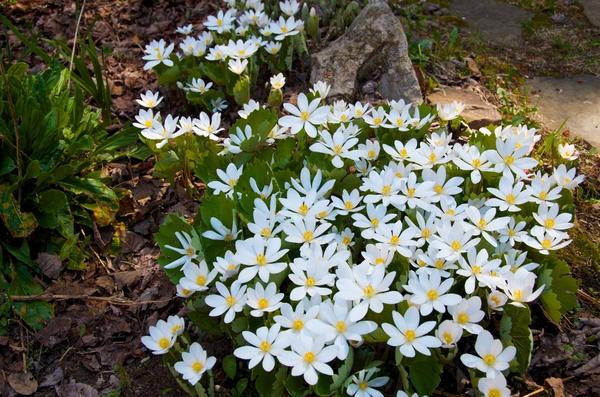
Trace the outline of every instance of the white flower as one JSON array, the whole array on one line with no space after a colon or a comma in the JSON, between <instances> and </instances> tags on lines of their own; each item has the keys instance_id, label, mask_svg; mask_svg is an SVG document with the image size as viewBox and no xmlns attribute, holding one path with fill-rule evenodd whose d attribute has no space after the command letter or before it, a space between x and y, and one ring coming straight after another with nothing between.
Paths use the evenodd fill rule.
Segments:
<instances>
[{"instance_id":1,"label":"white flower","mask_svg":"<svg viewBox=\"0 0 600 397\"><path fill-rule=\"evenodd\" d=\"M572 190L580 184L584 179L583 175L576 176L576 169L572 168L568 170L564 164L560 164L555 170L553 176L557 184L562 187L567 189Z\"/></svg>"},{"instance_id":2,"label":"white flower","mask_svg":"<svg viewBox=\"0 0 600 397\"><path fill-rule=\"evenodd\" d=\"M176 341L176 334L172 332L172 330L168 323L163 320L159 320L156 325L149 328L149 336L144 336L141 338L141 342L156 355L161 355L167 353Z\"/></svg>"},{"instance_id":3,"label":"white flower","mask_svg":"<svg viewBox=\"0 0 600 397\"><path fill-rule=\"evenodd\" d=\"M430 169L424 169L422 173L423 180L427 182L433 182L433 194L428 200L432 202L437 202L443 199L445 200L461 193L462 189L461 186L464 180L462 177L453 177L446 181L446 168L442 165L435 172Z\"/></svg>"},{"instance_id":4,"label":"white flower","mask_svg":"<svg viewBox=\"0 0 600 397\"><path fill-rule=\"evenodd\" d=\"M196 341L190 345L190 351L182 353L182 361L177 362L173 365L175 370L182 375L183 379L187 380L190 384L195 385L201 378L204 372L212 369L216 362L216 357L207 357L207 352Z\"/></svg>"},{"instance_id":5,"label":"white flower","mask_svg":"<svg viewBox=\"0 0 600 397\"><path fill-rule=\"evenodd\" d=\"M240 75L245 71L247 66L248 66L248 60L244 59L243 60L237 59L230 59L228 63L228 67L230 71L238 75Z\"/></svg>"},{"instance_id":6,"label":"white flower","mask_svg":"<svg viewBox=\"0 0 600 397\"><path fill-rule=\"evenodd\" d=\"M235 19L235 11L231 9L224 13L221 9L216 16L211 15L207 17L207 20L204 24L207 29L216 31L217 33L222 34L223 32L231 30L233 27L233 23Z\"/></svg>"},{"instance_id":7,"label":"white flower","mask_svg":"<svg viewBox=\"0 0 600 397\"><path fill-rule=\"evenodd\" d=\"M201 94L205 93L213 86L212 82L205 83L204 79L198 78L192 78L191 82L188 86L189 91L193 92L197 92Z\"/></svg>"},{"instance_id":8,"label":"white flower","mask_svg":"<svg viewBox=\"0 0 600 397\"><path fill-rule=\"evenodd\" d=\"M271 23L270 28L271 32L276 35L274 39L281 41L290 36L297 35L303 26L303 22L301 20L297 20L291 15L287 20L281 15L279 21L275 21Z\"/></svg>"},{"instance_id":9,"label":"white flower","mask_svg":"<svg viewBox=\"0 0 600 397\"><path fill-rule=\"evenodd\" d=\"M538 212L532 214L534 218L548 234L555 237L564 236L564 231L574 226L570 222L572 215L568 213L557 214L560 210L559 205L554 203L550 204L543 203L538 208Z\"/></svg>"},{"instance_id":10,"label":"white flower","mask_svg":"<svg viewBox=\"0 0 600 397\"><path fill-rule=\"evenodd\" d=\"M301 337L293 339L291 345L292 351L283 351L278 358L281 363L292 368L291 375L296 376L303 375L305 381L310 385L315 385L318 380L318 372L328 375L333 375L333 369L327 363L331 361L336 357L337 349L335 346L326 346L321 338L314 338L304 335L299 336Z\"/></svg>"},{"instance_id":11,"label":"white flower","mask_svg":"<svg viewBox=\"0 0 600 397\"><path fill-rule=\"evenodd\" d=\"M441 341L437 338L428 334L436 325L436 321L428 321L420 324L420 318L418 309L414 307L409 307L406 312L402 315L396 311L392 311L392 315L394 324L384 323L382 325L384 332L390 337L387 342L388 345L398 347L403 356L410 357L415 357L415 351L427 356L431 355L429 348L436 348L442 345Z\"/></svg>"},{"instance_id":12,"label":"white flower","mask_svg":"<svg viewBox=\"0 0 600 397\"><path fill-rule=\"evenodd\" d=\"M208 187L214 190L214 194L217 195L221 193L225 193L228 197L232 197L234 189L237 184L239 179L243 172L243 165L241 165L239 169L231 162L227 167L225 171L218 169L216 171L217 175L222 181L212 181L208 183Z\"/></svg>"},{"instance_id":13,"label":"white flower","mask_svg":"<svg viewBox=\"0 0 600 397\"><path fill-rule=\"evenodd\" d=\"M319 260L319 256L324 259L320 245L314 244L309 247L304 246L301 250L304 256L309 253L305 258L296 258L290 266L291 272L288 277L297 287L292 290L290 294L290 299L296 301L302 300L307 295L311 296L320 295L329 295L331 291L330 287L334 285L335 275L329 273L330 266L335 265L336 257L346 258L350 255L343 253L334 254L336 247L334 244L327 245L326 256L335 263L330 264L323 260ZM315 251L316 255L312 254Z\"/></svg>"},{"instance_id":14,"label":"white flower","mask_svg":"<svg viewBox=\"0 0 600 397\"><path fill-rule=\"evenodd\" d=\"M239 270L239 263L235 257L234 253L228 250L223 257L217 257L214 263L215 268L221 275L220 281L224 281L233 276L237 274Z\"/></svg>"},{"instance_id":15,"label":"white flower","mask_svg":"<svg viewBox=\"0 0 600 397\"><path fill-rule=\"evenodd\" d=\"M455 101L451 103L445 104L437 104L436 107L438 116L441 120L448 121L452 120L460 116L460 114L465 110L465 104Z\"/></svg>"},{"instance_id":16,"label":"white flower","mask_svg":"<svg viewBox=\"0 0 600 397\"><path fill-rule=\"evenodd\" d=\"M550 251L560 249L570 244L572 240L566 240L569 236L565 233L559 235L548 233L544 228L538 227L534 227L530 232L531 236L527 235L523 237L523 242L529 246L539 251L541 254L548 255Z\"/></svg>"},{"instance_id":17,"label":"white flower","mask_svg":"<svg viewBox=\"0 0 600 397\"><path fill-rule=\"evenodd\" d=\"M311 305L308 299L306 298L297 303L297 304L294 310L289 303L283 303L280 309L281 314L274 317L274 321L287 330L281 331L281 338L286 344L288 346L301 335L309 335L311 334L306 327L307 322L317 317L319 313L319 305Z\"/></svg>"},{"instance_id":18,"label":"white flower","mask_svg":"<svg viewBox=\"0 0 600 397\"><path fill-rule=\"evenodd\" d=\"M201 112L199 116L200 118L194 120L194 125L193 130L196 134L200 136L207 137L213 140L218 140L218 136L216 134L225 128L220 128L221 118L221 114L217 112L213 113L210 118L205 112Z\"/></svg>"},{"instance_id":19,"label":"white flower","mask_svg":"<svg viewBox=\"0 0 600 397\"><path fill-rule=\"evenodd\" d=\"M210 272L204 259L202 260L199 265L192 264L186 264L183 268L184 277L180 279L179 284L188 291L204 291L208 289L208 285L213 281L217 274L217 270L213 268Z\"/></svg>"},{"instance_id":20,"label":"white flower","mask_svg":"<svg viewBox=\"0 0 600 397\"><path fill-rule=\"evenodd\" d=\"M264 239L260 236L256 236L246 240L236 241L236 252L235 256L239 263L246 266L239 274L238 279L240 282L245 283L251 280L258 274L259 278L265 283L269 281L270 275L279 273L287 267L287 264L283 262L278 262L288 251L288 249L280 250L281 246L281 240L277 238Z\"/></svg>"},{"instance_id":21,"label":"white flower","mask_svg":"<svg viewBox=\"0 0 600 397\"><path fill-rule=\"evenodd\" d=\"M509 298L503 293L499 291L495 290L488 294L487 301L489 308L496 311L503 311L503 307Z\"/></svg>"},{"instance_id":22,"label":"white flower","mask_svg":"<svg viewBox=\"0 0 600 397\"><path fill-rule=\"evenodd\" d=\"M456 144L454 149L458 156L453 158L453 162L462 170L467 171L471 171L470 178L474 184L478 184L481 180L481 172L491 171L492 165L489 161L488 156L491 151L486 151L481 154L477 147L468 145L463 146Z\"/></svg>"},{"instance_id":23,"label":"white flower","mask_svg":"<svg viewBox=\"0 0 600 397\"><path fill-rule=\"evenodd\" d=\"M536 275L524 268L519 268L515 273L510 272L505 275L506 281L506 285L503 289L510 300L512 300L511 305L524 307L523 303L533 302L542 292L544 288L544 284L535 291L532 290L535 288Z\"/></svg>"},{"instance_id":24,"label":"white flower","mask_svg":"<svg viewBox=\"0 0 600 397\"><path fill-rule=\"evenodd\" d=\"M479 356L469 354L462 354L460 358L464 365L470 368L475 368L485 373L487 377L491 378L502 377L501 371L508 369L510 361L516 356L516 348L513 346L509 346L503 349L502 341L493 338L492 334L488 330L483 330L477 337L475 345L475 350Z\"/></svg>"},{"instance_id":25,"label":"white flower","mask_svg":"<svg viewBox=\"0 0 600 397\"><path fill-rule=\"evenodd\" d=\"M225 312L224 321L226 323L230 323L234 320L236 312L241 312L243 309L246 302L246 286L241 284L239 280L235 280L231 285L230 289L220 282L216 282L216 287L219 294L208 295L205 299L205 303L214 309L208 315L212 317L220 316Z\"/></svg>"},{"instance_id":26,"label":"white flower","mask_svg":"<svg viewBox=\"0 0 600 397\"><path fill-rule=\"evenodd\" d=\"M267 372L271 372L275 365L275 357L278 357L286 346L282 343L279 337L280 326L276 324L269 328L265 326L258 328L255 334L249 331L243 331L242 336L250 345L239 347L234 350L233 354L237 357L245 360L249 360L248 366L251 370L262 361L262 367Z\"/></svg>"},{"instance_id":27,"label":"white flower","mask_svg":"<svg viewBox=\"0 0 600 397\"><path fill-rule=\"evenodd\" d=\"M497 197L487 200L486 205L492 207L498 207L501 211L518 212L522 209L518 206L529 201L529 195L527 189L523 190L524 183L520 181L515 184L515 180L511 173L504 173L500 180L498 189L494 188L488 188L488 191Z\"/></svg>"},{"instance_id":28,"label":"white flower","mask_svg":"<svg viewBox=\"0 0 600 397\"><path fill-rule=\"evenodd\" d=\"M443 314L446 310L446 306L450 306L458 304L462 298L459 295L448 292L454 283L453 278L448 278L442 282L439 273L433 271L430 275L424 273L419 273L418 277L409 277L408 284L404 286L406 290L413 294L410 299L411 303L415 304L420 306L420 311L422 315L429 315L434 309Z\"/></svg>"},{"instance_id":29,"label":"white flower","mask_svg":"<svg viewBox=\"0 0 600 397\"><path fill-rule=\"evenodd\" d=\"M559 144L558 147L558 151L561 157L566 160L571 161L575 160L579 157L579 152L576 150L575 145L571 144Z\"/></svg>"},{"instance_id":30,"label":"white flower","mask_svg":"<svg viewBox=\"0 0 600 397\"><path fill-rule=\"evenodd\" d=\"M189 25L182 26L178 26L175 32L178 33L185 35L187 35L186 36L191 34L193 30L193 28L192 24L187 24Z\"/></svg>"},{"instance_id":31,"label":"white flower","mask_svg":"<svg viewBox=\"0 0 600 397\"><path fill-rule=\"evenodd\" d=\"M154 40L146 46L144 51L145 55L141 58L146 61L146 62L143 68L145 70L149 70L153 68L161 63L169 67L173 66L174 64L172 60L169 57L174 48L174 42L167 46L165 41L162 39L158 41Z\"/></svg>"},{"instance_id":32,"label":"white flower","mask_svg":"<svg viewBox=\"0 0 600 397\"><path fill-rule=\"evenodd\" d=\"M228 242L235 240L241 231L238 232L236 222L234 217L232 228L230 229L224 226L222 222L217 218L211 216L210 221L211 226L215 230L208 230L203 232L202 236L208 239Z\"/></svg>"},{"instance_id":33,"label":"white flower","mask_svg":"<svg viewBox=\"0 0 600 397\"><path fill-rule=\"evenodd\" d=\"M245 41L243 40L238 40L234 42L233 40L229 40L228 44L224 48L226 55L237 60L241 59L245 59L251 57L258 49L254 42L250 40ZM231 61L229 64L231 70ZM242 74L241 73L233 72L237 74Z\"/></svg>"},{"instance_id":34,"label":"white flower","mask_svg":"<svg viewBox=\"0 0 600 397\"><path fill-rule=\"evenodd\" d=\"M336 283L338 291L333 298L358 302L350 312L350 320L357 321L361 319L367 314L369 309L376 313L382 313L385 304L398 304L402 299L402 294L397 291L390 290L390 286L394 280L396 272L390 272L386 274L384 266L379 266L374 268L365 263L351 268L346 264L339 267L340 271L339 277Z\"/></svg>"},{"instance_id":35,"label":"white flower","mask_svg":"<svg viewBox=\"0 0 600 397\"><path fill-rule=\"evenodd\" d=\"M438 232L436 238L430 244L431 247L439 249L437 257L440 258L444 258L450 261L458 259L460 255L478 244L481 238L473 238L474 232L469 228L465 228L461 222L457 221L452 224L451 222L445 221L438 226Z\"/></svg>"},{"instance_id":36,"label":"white flower","mask_svg":"<svg viewBox=\"0 0 600 397\"><path fill-rule=\"evenodd\" d=\"M465 282L465 292L470 295L475 289L477 283L482 284L488 287L495 285L494 280L490 275L491 272L497 272L502 260L498 259L489 260L489 255L486 249L482 249L478 252L476 248L472 247L467 252L467 260L462 255L458 261L461 268L457 270L457 274L468 278Z\"/></svg>"},{"instance_id":37,"label":"white flower","mask_svg":"<svg viewBox=\"0 0 600 397\"><path fill-rule=\"evenodd\" d=\"M285 15L289 16L293 16L299 11L300 7L300 5L297 0L287 0L279 2L279 6L281 10Z\"/></svg>"},{"instance_id":38,"label":"white flower","mask_svg":"<svg viewBox=\"0 0 600 397\"><path fill-rule=\"evenodd\" d=\"M283 105L286 111L291 114L278 119L281 126L290 128L292 134L296 134L303 129L304 129L309 137L314 138L317 136L317 131L316 126L324 124L327 120L327 116L329 111L327 107L319 106L322 99L316 98L309 103L306 94L302 93L298 96L297 103L297 107L287 102Z\"/></svg>"},{"instance_id":39,"label":"white flower","mask_svg":"<svg viewBox=\"0 0 600 397\"><path fill-rule=\"evenodd\" d=\"M514 246L516 242L522 242L527 233L524 229L527 223L524 221L517 223L513 217L510 217L509 223L503 228L498 231L500 235L499 240L502 244L503 243L509 242L511 246Z\"/></svg>"},{"instance_id":40,"label":"white flower","mask_svg":"<svg viewBox=\"0 0 600 397\"><path fill-rule=\"evenodd\" d=\"M160 123L156 122L151 129L145 129L140 132L146 138L152 140L157 140L161 141L155 146L159 149L163 147L167 144L169 139L174 139L183 134L181 131L177 131L178 127L177 125L178 117L173 118L171 115L168 115L164 121L162 125Z\"/></svg>"},{"instance_id":41,"label":"white flower","mask_svg":"<svg viewBox=\"0 0 600 397\"><path fill-rule=\"evenodd\" d=\"M241 107L243 108L239 110L238 113L239 116L244 119L247 119L249 115L255 111L260 109L261 107L260 103L252 99Z\"/></svg>"},{"instance_id":42,"label":"white flower","mask_svg":"<svg viewBox=\"0 0 600 397\"><path fill-rule=\"evenodd\" d=\"M344 128L340 126L332 136L326 129L319 132L319 141L311 145L309 149L314 152L321 153L332 156L332 164L337 168L342 168L344 165L343 158L350 159L355 161L359 159L361 154L361 150L351 149L359 142L358 138L349 138L344 132Z\"/></svg>"},{"instance_id":43,"label":"white flower","mask_svg":"<svg viewBox=\"0 0 600 397\"><path fill-rule=\"evenodd\" d=\"M478 387L479 391L483 394L483 397L511 397L511 393L507 386L506 379L502 376L498 376L494 378L481 378L478 383Z\"/></svg>"},{"instance_id":44,"label":"white flower","mask_svg":"<svg viewBox=\"0 0 600 397\"><path fill-rule=\"evenodd\" d=\"M370 378L379 370L376 368L370 368L367 370L362 370L351 377L351 381L346 390L348 395L358 397L383 397L383 393L373 388L384 386L389 381L389 377L379 377L372 379Z\"/></svg>"},{"instance_id":45,"label":"white flower","mask_svg":"<svg viewBox=\"0 0 600 397\"><path fill-rule=\"evenodd\" d=\"M284 297L284 293L276 293L277 287L275 283L271 282L264 288L261 283L256 283L255 288L248 288L246 295L247 295L247 305L254 309L249 313L255 317L261 317L265 313L269 313L278 310L281 305L281 301Z\"/></svg>"},{"instance_id":46,"label":"white flower","mask_svg":"<svg viewBox=\"0 0 600 397\"><path fill-rule=\"evenodd\" d=\"M496 151L490 151L488 157L491 162L495 164L496 172L512 171L517 176L524 178L526 175L525 171L534 167L538 164L533 158L525 157L529 152L529 148L526 146L521 146L513 136L505 141L499 138L496 139Z\"/></svg>"},{"instance_id":47,"label":"white flower","mask_svg":"<svg viewBox=\"0 0 600 397\"><path fill-rule=\"evenodd\" d=\"M192 294L193 296L194 291L191 291L182 287L181 284L178 283L176 286L176 294L178 297L185 298L189 298Z\"/></svg>"},{"instance_id":48,"label":"white flower","mask_svg":"<svg viewBox=\"0 0 600 397\"><path fill-rule=\"evenodd\" d=\"M354 226L365 230L360 233L365 238L371 238L378 229L396 217L396 215L392 213L388 214L386 206L380 203L376 208L373 204L367 204L366 208L367 210L367 216L361 213L352 214L354 221Z\"/></svg>"},{"instance_id":49,"label":"white flower","mask_svg":"<svg viewBox=\"0 0 600 397\"><path fill-rule=\"evenodd\" d=\"M387 117L387 114L382 106L376 109L373 109L370 113L363 116L364 121L372 128L378 128L383 126L385 121Z\"/></svg>"},{"instance_id":50,"label":"white flower","mask_svg":"<svg viewBox=\"0 0 600 397\"><path fill-rule=\"evenodd\" d=\"M193 264L193 262L197 257L198 249L194 247L191 236L185 231L177 232L176 231L175 235L177 239L181 244L182 248L177 248L170 245L165 245L165 248L174 251L183 256L169 263L164 266L165 269L172 269L181 266L185 266L189 264Z\"/></svg>"},{"instance_id":51,"label":"white flower","mask_svg":"<svg viewBox=\"0 0 600 397\"><path fill-rule=\"evenodd\" d=\"M373 239L380 242L376 245L380 248L398 252L403 256L408 258L412 257L411 247L417 246L417 242L412 239L416 237L416 234L414 230L409 228L402 230L402 222L399 221L392 224L384 225L379 228L372 236Z\"/></svg>"},{"instance_id":52,"label":"white flower","mask_svg":"<svg viewBox=\"0 0 600 397\"><path fill-rule=\"evenodd\" d=\"M150 130L160 125L160 111L154 114L152 109L140 109L140 112L135 117L136 122L132 125L143 130Z\"/></svg>"},{"instance_id":53,"label":"white flower","mask_svg":"<svg viewBox=\"0 0 600 397\"><path fill-rule=\"evenodd\" d=\"M463 333L463 329L456 323L450 320L445 320L440 323L438 328L435 333L437 338L441 341L442 345L441 346L445 348L454 348L458 342L461 338Z\"/></svg>"},{"instance_id":54,"label":"white flower","mask_svg":"<svg viewBox=\"0 0 600 397\"><path fill-rule=\"evenodd\" d=\"M316 218L308 217L303 220L301 219L293 219L285 224L283 228L285 229L287 235L284 241L300 244L326 244L332 241L335 236L333 233L329 233L325 234L331 226L331 224L324 222L318 222Z\"/></svg>"},{"instance_id":55,"label":"white flower","mask_svg":"<svg viewBox=\"0 0 600 397\"><path fill-rule=\"evenodd\" d=\"M341 215L345 215L362 210L365 207L360 205L362 199L357 188L349 192L344 188L341 199L335 196L331 196L333 206L337 209L337 213Z\"/></svg>"},{"instance_id":56,"label":"white flower","mask_svg":"<svg viewBox=\"0 0 600 397\"><path fill-rule=\"evenodd\" d=\"M278 73L280 74L275 75L270 78L270 83L273 89L282 89L286 82L286 80L282 73Z\"/></svg>"},{"instance_id":57,"label":"white flower","mask_svg":"<svg viewBox=\"0 0 600 397\"><path fill-rule=\"evenodd\" d=\"M448 311L452 316L453 320L461 327L472 334L479 334L483 329L478 323L483 319L485 314L481 309L481 300L478 296L474 296L468 299L462 299L459 304L449 307Z\"/></svg>"},{"instance_id":58,"label":"white flower","mask_svg":"<svg viewBox=\"0 0 600 397\"><path fill-rule=\"evenodd\" d=\"M318 96L322 99L325 99L329 94L331 87L329 84L323 81L317 81L309 91L312 95Z\"/></svg>"},{"instance_id":59,"label":"white flower","mask_svg":"<svg viewBox=\"0 0 600 397\"><path fill-rule=\"evenodd\" d=\"M163 97L161 97L159 92L154 93L148 89L145 93L140 93L140 98L135 101L141 106L146 108L151 109L155 107L163 101ZM145 126L146 128L150 128L146 125Z\"/></svg>"},{"instance_id":60,"label":"white flower","mask_svg":"<svg viewBox=\"0 0 600 397\"><path fill-rule=\"evenodd\" d=\"M345 360L349 350L348 341L357 342L362 342L362 336L371 333L377 329L377 324L372 321L353 321L350 317L350 309L349 304L339 300L334 303L330 301L323 302L320 306L318 318L309 320L306 325L309 331L324 338L326 342L332 342L338 349L337 357L341 360Z\"/></svg>"}]
</instances>

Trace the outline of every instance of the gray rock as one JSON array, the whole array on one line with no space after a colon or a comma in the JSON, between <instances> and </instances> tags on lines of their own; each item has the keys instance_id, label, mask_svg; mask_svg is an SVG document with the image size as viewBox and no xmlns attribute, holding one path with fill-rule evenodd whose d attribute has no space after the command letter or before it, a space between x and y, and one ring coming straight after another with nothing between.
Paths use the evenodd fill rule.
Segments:
<instances>
[{"instance_id":1,"label":"gray rock","mask_svg":"<svg viewBox=\"0 0 600 397\"><path fill-rule=\"evenodd\" d=\"M382 73L379 85L379 91L385 99L403 99L417 103L422 103L422 96L418 82L408 54L408 44L400 21L393 13L385 1L381 0L374 0L369 3L356 18L345 34L332 43L328 47L313 55L312 60L311 82L325 81L331 85L330 96L335 97L343 97L349 100L353 99L359 89L358 80L362 77L367 77L379 69Z\"/></svg>"},{"instance_id":2,"label":"gray rock","mask_svg":"<svg viewBox=\"0 0 600 397\"><path fill-rule=\"evenodd\" d=\"M600 78L590 75L583 75L574 77L564 78L536 77L527 81L531 96L530 102L539 108L539 118L541 123L550 129L557 129L564 123L564 127L573 134L587 141L595 147L600 148Z\"/></svg>"},{"instance_id":3,"label":"gray rock","mask_svg":"<svg viewBox=\"0 0 600 397\"><path fill-rule=\"evenodd\" d=\"M473 91L460 88L448 88L432 93L427 98L430 103L434 105L441 104L448 104L456 101L464 104L465 108L461 115L465 121L471 128L476 129L487 126L490 124L499 124L502 118L496 107L483 99L480 95Z\"/></svg>"},{"instance_id":4,"label":"gray rock","mask_svg":"<svg viewBox=\"0 0 600 397\"><path fill-rule=\"evenodd\" d=\"M515 47L522 44L522 25L531 19L534 14L521 8L503 3L497 0L452 0L450 6L450 12L464 18L469 24L480 32L484 39L503 46Z\"/></svg>"},{"instance_id":5,"label":"gray rock","mask_svg":"<svg viewBox=\"0 0 600 397\"><path fill-rule=\"evenodd\" d=\"M600 0L579 0L583 6L585 15L594 26L600 27Z\"/></svg>"}]
</instances>

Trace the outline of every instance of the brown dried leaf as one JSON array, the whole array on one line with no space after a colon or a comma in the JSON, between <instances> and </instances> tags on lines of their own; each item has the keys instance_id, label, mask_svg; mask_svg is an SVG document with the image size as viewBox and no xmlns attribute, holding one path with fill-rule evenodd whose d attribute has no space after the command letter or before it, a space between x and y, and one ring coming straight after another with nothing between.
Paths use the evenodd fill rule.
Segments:
<instances>
[{"instance_id":1,"label":"brown dried leaf","mask_svg":"<svg viewBox=\"0 0 600 397\"><path fill-rule=\"evenodd\" d=\"M563 382L561 378L550 377L546 379L545 378L545 383L552 388L554 396L555 397L565 397L565 391Z\"/></svg>"},{"instance_id":2,"label":"brown dried leaf","mask_svg":"<svg viewBox=\"0 0 600 397\"><path fill-rule=\"evenodd\" d=\"M59 275L62 268L62 261L58 255L44 252L39 254L36 261L39 264L42 271L48 278L54 279L58 278Z\"/></svg>"},{"instance_id":3,"label":"brown dried leaf","mask_svg":"<svg viewBox=\"0 0 600 397\"><path fill-rule=\"evenodd\" d=\"M38 383L31 373L13 373L7 376L7 380L10 386L19 394L28 396L36 392L38 387Z\"/></svg>"}]
</instances>

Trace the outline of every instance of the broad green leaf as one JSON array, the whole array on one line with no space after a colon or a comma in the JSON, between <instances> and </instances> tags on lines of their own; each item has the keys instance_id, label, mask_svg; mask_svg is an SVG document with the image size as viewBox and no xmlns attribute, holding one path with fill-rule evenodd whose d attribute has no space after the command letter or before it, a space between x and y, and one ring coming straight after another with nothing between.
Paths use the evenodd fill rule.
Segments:
<instances>
[{"instance_id":1,"label":"broad green leaf","mask_svg":"<svg viewBox=\"0 0 600 397\"><path fill-rule=\"evenodd\" d=\"M183 247L176 236L176 232L185 232L192 236L192 243L194 248L198 250L199 258L203 258L202 247L199 237L191 225L182 217L175 214L170 214L165 219L159 230L153 237L160 248L161 252L158 262L172 282L176 285L182 276L181 268L165 269L164 266L183 256L165 246L168 245L177 248Z\"/></svg>"},{"instance_id":2,"label":"broad green leaf","mask_svg":"<svg viewBox=\"0 0 600 397\"><path fill-rule=\"evenodd\" d=\"M539 284L544 286L544 290L541 296L541 302L546 315L554 324L559 324L562 316L569 311L578 307L577 292L579 285L578 281L572 277L569 265L564 261L551 254L544 263L542 270L539 276Z\"/></svg>"},{"instance_id":3,"label":"broad green leaf","mask_svg":"<svg viewBox=\"0 0 600 397\"><path fill-rule=\"evenodd\" d=\"M20 317L31 327L35 330L41 329L44 325L53 315L53 306L47 302L39 301L31 302L13 302L13 307L16 314ZM25 266L19 264L15 264L12 276L12 281L8 291L9 296L26 295L37 295L43 293L43 289L33 278Z\"/></svg>"},{"instance_id":4,"label":"broad green leaf","mask_svg":"<svg viewBox=\"0 0 600 397\"><path fill-rule=\"evenodd\" d=\"M519 307L512 305L505 305L503 315L501 320L500 329L501 336L504 346L512 345L517 349L515 370L521 373L525 373L530 363L533 346L533 337L530 329L531 321L531 315L528 307Z\"/></svg>"},{"instance_id":5,"label":"broad green leaf","mask_svg":"<svg viewBox=\"0 0 600 397\"><path fill-rule=\"evenodd\" d=\"M61 180L59 183L62 187L71 192L78 195L81 194L86 195L95 200L117 201L118 199L114 191L98 179L88 178L72 177Z\"/></svg>"},{"instance_id":6,"label":"broad green leaf","mask_svg":"<svg viewBox=\"0 0 600 397\"><path fill-rule=\"evenodd\" d=\"M234 355L229 354L223 358L222 363L223 369L226 375L231 379L235 379L237 371L237 360Z\"/></svg>"},{"instance_id":7,"label":"broad green leaf","mask_svg":"<svg viewBox=\"0 0 600 397\"><path fill-rule=\"evenodd\" d=\"M349 347L348 355L344 361L339 367L337 373L332 376L333 381L330 387L330 391L333 392L342 388L345 382L351 374L354 361L354 348Z\"/></svg>"},{"instance_id":8,"label":"broad green leaf","mask_svg":"<svg viewBox=\"0 0 600 397\"><path fill-rule=\"evenodd\" d=\"M426 356L419 354L414 358L402 360L408 368L409 378L415 389L419 395L431 395L441 382L441 375L443 367L434 356Z\"/></svg>"},{"instance_id":9,"label":"broad green leaf","mask_svg":"<svg viewBox=\"0 0 600 397\"><path fill-rule=\"evenodd\" d=\"M7 185L0 185L0 216L4 224L10 233L15 238L21 238L29 236L36 228L38 224L34 215L28 212L21 212L16 201L10 191Z\"/></svg>"}]
</instances>

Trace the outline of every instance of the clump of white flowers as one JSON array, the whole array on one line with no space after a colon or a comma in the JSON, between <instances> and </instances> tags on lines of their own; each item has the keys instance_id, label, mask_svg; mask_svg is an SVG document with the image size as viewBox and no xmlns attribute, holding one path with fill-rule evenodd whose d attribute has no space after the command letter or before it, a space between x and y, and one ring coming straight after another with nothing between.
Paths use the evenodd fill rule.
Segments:
<instances>
[{"instance_id":1,"label":"clump of white flowers","mask_svg":"<svg viewBox=\"0 0 600 397\"><path fill-rule=\"evenodd\" d=\"M160 140L159 146L189 138L221 146L222 151L205 156L195 166L210 177L198 217L192 226L182 220L175 231L168 219L163 230L169 243L160 243L165 268L177 283L178 296L189 298L213 326L231 337L233 356L247 361L252 373L269 373L274 382L284 382L286 376L301 377L311 386L330 381L329 386L352 396L380 396L389 379L403 375L400 396L431 393L437 385L435 379L417 382L412 367L422 362L440 367L455 357L479 378L478 389L486 396L509 396L506 375L527 366L528 351L520 351L509 330L531 317L528 308L550 285L552 269L540 259L569 244L573 215L564 207L582 178L563 164L546 174L531 154L541 136L525 126L507 126L459 134L452 127L464 107L457 103L431 109L397 100L376 108L364 103L326 102L329 85L320 83L279 109L281 96L269 97L269 106L248 100L226 138L222 136L220 113L201 114L199 119L168 116L163 123L154 108L162 99L148 91L138 102L144 107L135 124L146 138ZM209 18L205 27L218 34L257 31L262 35L208 48L211 35L190 39L183 52L206 46L207 59L228 60L229 67L242 74L251 65L245 60L260 49L274 45L263 40L267 36L276 42L298 33L302 27L294 17L300 6L293 0L279 5L286 17L271 21L257 1L246 1L244 13L231 9ZM194 385L216 362L195 342L173 367ZM184 323L171 317L151 328L143 343L157 355L173 349ZM385 363L370 355L364 368L357 368L353 361L357 351L371 352L374 345L387 345L393 352ZM286 82L282 74L269 80L273 90L280 91ZM500 315L507 333L499 336L491 317ZM168 49L163 42L149 62L161 61ZM561 147L561 156L573 161L574 150ZM187 89L207 90L205 82L195 81ZM183 26L178 31L190 38L191 29ZM519 314L519 324L510 317Z\"/></svg>"}]
</instances>

